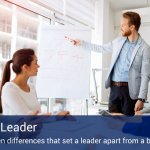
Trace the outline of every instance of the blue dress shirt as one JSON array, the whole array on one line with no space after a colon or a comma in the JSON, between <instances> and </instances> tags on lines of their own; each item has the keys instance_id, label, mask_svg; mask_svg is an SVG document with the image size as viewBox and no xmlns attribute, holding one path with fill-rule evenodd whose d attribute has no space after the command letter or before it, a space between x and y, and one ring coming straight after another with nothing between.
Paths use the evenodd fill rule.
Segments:
<instances>
[{"instance_id":1,"label":"blue dress shirt","mask_svg":"<svg viewBox=\"0 0 150 150\"><path fill-rule=\"evenodd\" d=\"M114 67L112 77L112 81L119 82L128 82L128 78L129 66L132 54L133 51L137 43L138 39L134 42L131 42L127 39L124 44L121 50L117 60Z\"/></svg>"}]
</instances>

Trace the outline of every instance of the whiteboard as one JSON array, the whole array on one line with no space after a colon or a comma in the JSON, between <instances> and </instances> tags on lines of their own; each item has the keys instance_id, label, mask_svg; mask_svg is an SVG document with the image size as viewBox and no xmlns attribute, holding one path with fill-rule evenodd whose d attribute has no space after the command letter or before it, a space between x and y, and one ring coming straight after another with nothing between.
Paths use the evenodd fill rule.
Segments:
<instances>
[{"instance_id":1,"label":"whiteboard","mask_svg":"<svg viewBox=\"0 0 150 150\"><path fill-rule=\"evenodd\" d=\"M36 82L37 97L48 98L63 98L84 99L89 98L90 84L90 66L91 52L88 50L84 49L80 46L74 46L63 37L68 36L74 38L84 39L85 40L90 41L91 33L89 29L84 29L67 26L56 26L44 25L42 28L40 35L40 42L39 47L38 62L40 66L37 77Z\"/></svg>"}]
</instances>

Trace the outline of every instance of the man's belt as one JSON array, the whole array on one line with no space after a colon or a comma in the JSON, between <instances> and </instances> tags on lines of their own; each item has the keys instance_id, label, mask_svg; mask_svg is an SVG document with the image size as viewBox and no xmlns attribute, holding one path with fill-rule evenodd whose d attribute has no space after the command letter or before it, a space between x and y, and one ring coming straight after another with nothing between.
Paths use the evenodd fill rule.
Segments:
<instances>
[{"instance_id":1,"label":"man's belt","mask_svg":"<svg viewBox=\"0 0 150 150\"><path fill-rule=\"evenodd\" d=\"M120 86L118 87L124 86L128 86L128 82L116 82L112 81L111 85L116 86Z\"/></svg>"}]
</instances>

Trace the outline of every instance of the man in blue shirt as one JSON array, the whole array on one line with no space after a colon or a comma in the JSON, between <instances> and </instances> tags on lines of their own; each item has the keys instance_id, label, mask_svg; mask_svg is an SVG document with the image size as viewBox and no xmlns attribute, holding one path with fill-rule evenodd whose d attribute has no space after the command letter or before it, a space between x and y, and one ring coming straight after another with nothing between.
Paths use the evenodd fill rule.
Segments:
<instances>
[{"instance_id":1,"label":"man in blue shirt","mask_svg":"<svg viewBox=\"0 0 150 150\"><path fill-rule=\"evenodd\" d=\"M138 13L134 12L126 12L122 14L121 25L121 29L122 37L120 37L107 44L101 45L92 44L88 42L75 39L76 40L67 38L69 40L75 45L79 45L87 49L92 50L98 52L112 52L112 58L110 68L108 75L106 79L105 88L111 88L110 92L109 103L109 112L113 112L122 113L126 115L134 115L134 113L142 109L143 109L144 103L147 98L148 86L149 81L150 77L150 48L147 44L138 33L139 28L141 23L141 19Z\"/></svg>"}]
</instances>

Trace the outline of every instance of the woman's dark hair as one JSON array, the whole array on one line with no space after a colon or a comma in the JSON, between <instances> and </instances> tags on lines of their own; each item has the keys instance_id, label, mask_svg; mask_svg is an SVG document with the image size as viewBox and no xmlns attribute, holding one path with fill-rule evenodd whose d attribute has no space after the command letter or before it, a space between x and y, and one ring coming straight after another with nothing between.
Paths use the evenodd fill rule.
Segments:
<instances>
[{"instance_id":1,"label":"woman's dark hair","mask_svg":"<svg viewBox=\"0 0 150 150\"><path fill-rule=\"evenodd\" d=\"M2 107L1 96L2 88L6 82L10 81L11 72L10 65L12 62L12 67L13 71L17 74L20 74L22 71L22 66L25 64L29 66L30 66L32 61L33 61L33 55L35 54L33 49L28 49L29 48L25 49L21 49L16 51L13 55L13 56L12 60L10 60L6 63L3 73L1 85L0 90L0 113L2 113Z\"/></svg>"}]
</instances>

